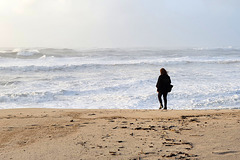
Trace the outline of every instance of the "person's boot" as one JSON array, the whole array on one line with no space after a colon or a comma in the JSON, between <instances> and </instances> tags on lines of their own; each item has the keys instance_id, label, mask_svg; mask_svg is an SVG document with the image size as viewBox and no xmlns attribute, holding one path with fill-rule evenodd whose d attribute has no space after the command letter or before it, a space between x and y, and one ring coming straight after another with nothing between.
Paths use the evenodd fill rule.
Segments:
<instances>
[{"instance_id":1,"label":"person's boot","mask_svg":"<svg viewBox=\"0 0 240 160\"><path fill-rule=\"evenodd\" d=\"M159 109L162 109L163 107L161 103Z\"/></svg>"}]
</instances>

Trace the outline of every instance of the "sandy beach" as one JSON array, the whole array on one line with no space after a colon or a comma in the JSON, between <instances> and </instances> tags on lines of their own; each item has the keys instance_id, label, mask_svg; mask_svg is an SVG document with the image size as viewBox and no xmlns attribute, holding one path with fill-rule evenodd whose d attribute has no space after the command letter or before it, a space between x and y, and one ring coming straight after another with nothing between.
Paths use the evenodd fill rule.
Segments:
<instances>
[{"instance_id":1,"label":"sandy beach","mask_svg":"<svg viewBox=\"0 0 240 160\"><path fill-rule=\"evenodd\" d=\"M7 160L11 159L18 160L35 160L69 159L73 160L86 159L185 159L240 159L240 110L170 110L166 111L154 110L89 110L45 109L8 109L0 111L0 160Z\"/></svg>"}]
</instances>

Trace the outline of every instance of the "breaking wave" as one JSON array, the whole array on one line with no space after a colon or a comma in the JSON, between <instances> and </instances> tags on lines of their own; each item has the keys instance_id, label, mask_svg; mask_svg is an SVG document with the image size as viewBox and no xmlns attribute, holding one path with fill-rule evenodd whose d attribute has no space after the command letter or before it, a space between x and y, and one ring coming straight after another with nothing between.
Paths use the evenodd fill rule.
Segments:
<instances>
[{"instance_id":1,"label":"breaking wave","mask_svg":"<svg viewBox=\"0 0 240 160\"><path fill-rule=\"evenodd\" d=\"M239 72L240 66L240 49L230 48L210 49L192 49L172 50L150 49L88 49L82 50L43 48L13 49L0 49L0 72L1 76L0 83L0 108L11 108L28 107L32 108L36 107L45 108L76 108L97 109L101 108L142 109L147 109L158 108L158 103L155 86L159 73L159 68L164 67L168 70L174 86L173 90L168 96L170 109L208 109L231 108L239 107L240 103L240 98L239 94L240 86L239 82L240 76Z\"/></svg>"}]
</instances>

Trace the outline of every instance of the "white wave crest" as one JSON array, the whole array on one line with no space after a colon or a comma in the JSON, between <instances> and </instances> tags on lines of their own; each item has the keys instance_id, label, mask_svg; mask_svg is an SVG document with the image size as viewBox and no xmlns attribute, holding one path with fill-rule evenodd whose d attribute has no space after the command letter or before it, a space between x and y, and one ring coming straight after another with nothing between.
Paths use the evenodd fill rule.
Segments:
<instances>
[{"instance_id":1,"label":"white wave crest","mask_svg":"<svg viewBox=\"0 0 240 160\"><path fill-rule=\"evenodd\" d=\"M21 50L17 52L17 55L20 56L31 56L41 53L37 50Z\"/></svg>"}]
</instances>

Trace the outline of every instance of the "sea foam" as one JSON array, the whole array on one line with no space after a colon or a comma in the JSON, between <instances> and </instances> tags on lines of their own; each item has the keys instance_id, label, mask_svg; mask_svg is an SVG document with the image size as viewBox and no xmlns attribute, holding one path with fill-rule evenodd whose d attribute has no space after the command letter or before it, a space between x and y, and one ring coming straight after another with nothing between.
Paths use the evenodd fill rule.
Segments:
<instances>
[{"instance_id":1,"label":"sea foam","mask_svg":"<svg viewBox=\"0 0 240 160\"><path fill-rule=\"evenodd\" d=\"M239 108L240 100L240 86L239 82L240 76L239 72L240 66L240 50L235 48L211 49L185 49L177 50L147 49L96 49L82 50L43 48L41 49L5 49L0 51L0 72L1 76L0 85L0 108L61 108L76 108L95 109L102 108L106 109L110 108L133 109L157 109L159 105L155 84L159 75L159 69L164 67L168 70L174 86L172 91L168 96L169 104L169 109L210 109L233 108Z\"/></svg>"}]
</instances>

